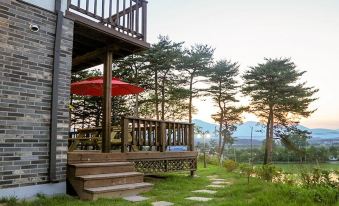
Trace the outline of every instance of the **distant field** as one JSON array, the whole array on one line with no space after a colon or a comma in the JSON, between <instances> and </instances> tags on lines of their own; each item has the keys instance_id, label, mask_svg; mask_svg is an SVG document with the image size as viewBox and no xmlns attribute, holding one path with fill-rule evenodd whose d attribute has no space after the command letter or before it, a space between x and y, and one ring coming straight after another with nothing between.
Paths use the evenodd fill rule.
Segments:
<instances>
[{"instance_id":1,"label":"distant field","mask_svg":"<svg viewBox=\"0 0 339 206\"><path fill-rule=\"evenodd\" d=\"M284 171L289 172L296 172L301 170L302 169L311 169L315 167L317 167L328 170L339 170L339 163L329 163L311 164L307 164L289 163L291 164L285 163L278 163L273 165L283 169Z\"/></svg>"}]
</instances>

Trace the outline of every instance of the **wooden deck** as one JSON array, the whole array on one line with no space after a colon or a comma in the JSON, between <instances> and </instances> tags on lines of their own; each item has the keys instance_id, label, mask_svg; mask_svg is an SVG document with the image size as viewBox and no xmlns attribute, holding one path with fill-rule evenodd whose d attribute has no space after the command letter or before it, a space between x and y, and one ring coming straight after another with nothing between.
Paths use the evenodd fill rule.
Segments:
<instances>
[{"instance_id":1,"label":"wooden deck","mask_svg":"<svg viewBox=\"0 0 339 206\"><path fill-rule=\"evenodd\" d=\"M72 72L80 71L103 63L105 56L106 49L112 50L114 54L114 59L121 58L136 52L144 50L151 46L146 42L147 28L147 1L141 0L110 0L80 1L74 1L68 0L68 7L66 13L66 17L74 21L73 53L72 68Z\"/></svg>"},{"instance_id":2,"label":"wooden deck","mask_svg":"<svg viewBox=\"0 0 339 206\"><path fill-rule=\"evenodd\" d=\"M194 125L190 123L157 120L132 117L123 117L119 128L121 128L119 146L115 141L113 145L117 150L110 150L106 153L103 153L99 150L74 150L76 147L70 147L71 149L68 154L68 164L81 163L106 162L125 161L134 162L136 170L148 174L161 172L180 171L184 170L192 172L196 170L197 154L194 150ZM103 137L99 127L95 129L83 129L80 138L86 137L99 139L101 142ZM169 151L178 147L186 151ZM108 140L112 147L111 134ZM82 133L87 131L88 134ZM113 134L116 136L117 132ZM81 147L76 148L81 149Z\"/></svg>"},{"instance_id":3,"label":"wooden deck","mask_svg":"<svg viewBox=\"0 0 339 206\"><path fill-rule=\"evenodd\" d=\"M112 198L133 195L150 190L153 185L143 181L143 174L154 174L166 172L185 171L190 171L192 176L197 168L197 152L192 151L174 152L127 152L123 153L119 152L103 153L100 151L79 151L77 152L68 152L67 187L68 194L78 195L82 200L95 200L99 198Z\"/></svg>"},{"instance_id":4,"label":"wooden deck","mask_svg":"<svg viewBox=\"0 0 339 206\"><path fill-rule=\"evenodd\" d=\"M132 152L124 153L118 152L106 153L102 153L99 151L79 151L75 152L68 152L68 164L84 163L107 162L116 162L123 161L134 162L137 171L142 172L146 174L152 174L165 172L184 171L195 171L197 167L197 152L193 151L167 152Z\"/></svg>"}]
</instances>

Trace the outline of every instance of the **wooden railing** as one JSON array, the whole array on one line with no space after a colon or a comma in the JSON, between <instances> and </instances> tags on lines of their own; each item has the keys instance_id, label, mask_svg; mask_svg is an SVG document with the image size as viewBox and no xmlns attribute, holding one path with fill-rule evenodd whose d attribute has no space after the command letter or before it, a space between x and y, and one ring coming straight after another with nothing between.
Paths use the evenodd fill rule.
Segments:
<instances>
[{"instance_id":1,"label":"wooden railing","mask_svg":"<svg viewBox=\"0 0 339 206\"><path fill-rule=\"evenodd\" d=\"M173 146L187 146L187 150L192 151L194 150L194 124L188 123L165 121L156 120L148 119L144 119L133 117L124 117L121 122L122 130L122 143L121 152L127 152L133 150L133 147L137 147L141 148L147 145L150 151L153 147L156 151L165 152L168 147ZM129 139L131 136L131 140Z\"/></svg>"},{"instance_id":2,"label":"wooden railing","mask_svg":"<svg viewBox=\"0 0 339 206\"><path fill-rule=\"evenodd\" d=\"M146 41L147 25L147 1L143 0L77 0L68 0L68 11L75 13L80 13L80 15L102 24L108 27L125 34L141 40Z\"/></svg>"}]
</instances>

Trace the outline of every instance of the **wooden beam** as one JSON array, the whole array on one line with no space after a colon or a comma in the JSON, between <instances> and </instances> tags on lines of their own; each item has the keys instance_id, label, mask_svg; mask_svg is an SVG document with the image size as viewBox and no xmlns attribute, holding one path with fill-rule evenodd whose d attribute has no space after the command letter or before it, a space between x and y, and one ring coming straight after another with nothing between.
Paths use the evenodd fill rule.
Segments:
<instances>
[{"instance_id":1,"label":"wooden beam","mask_svg":"<svg viewBox=\"0 0 339 206\"><path fill-rule=\"evenodd\" d=\"M102 132L102 152L105 153L110 153L111 149L111 92L112 84L111 86L112 76L112 58L113 54L111 50L107 49L106 51L104 65L104 82L103 107L103 111Z\"/></svg>"},{"instance_id":2,"label":"wooden beam","mask_svg":"<svg viewBox=\"0 0 339 206\"><path fill-rule=\"evenodd\" d=\"M100 48L93 51L92 51L80 56L78 56L72 59L72 67L75 67L82 64L86 62L88 62L94 59L100 58L100 59L104 60L104 56L106 52L107 48L107 47L103 48Z\"/></svg>"},{"instance_id":3,"label":"wooden beam","mask_svg":"<svg viewBox=\"0 0 339 206\"><path fill-rule=\"evenodd\" d=\"M96 30L116 38L125 42L133 45L140 48L140 50L144 50L150 48L150 44L142 40L140 40L122 33L111 28L105 26L101 24L81 16L76 14L69 11L66 11L66 17L71 19L74 21L84 25L92 28Z\"/></svg>"}]
</instances>

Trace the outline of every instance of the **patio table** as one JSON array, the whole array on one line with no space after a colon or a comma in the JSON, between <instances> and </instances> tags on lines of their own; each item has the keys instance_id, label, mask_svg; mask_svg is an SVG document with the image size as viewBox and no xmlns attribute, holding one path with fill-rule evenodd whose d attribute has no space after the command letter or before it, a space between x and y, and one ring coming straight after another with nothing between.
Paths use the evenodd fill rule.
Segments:
<instances>
[{"instance_id":1,"label":"patio table","mask_svg":"<svg viewBox=\"0 0 339 206\"><path fill-rule=\"evenodd\" d=\"M81 149L88 149L89 146L92 146L92 149L96 150L101 148L102 127L92 127L94 128L90 128L78 129L78 135L74 138L69 138L68 140L71 144L70 143L69 150L70 152L75 150L80 146ZM121 137L120 139L121 127L119 126L112 126L111 129L111 145L120 146L121 146ZM132 137L130 133L129 134L129 138L128 139L130 143L132 141Z\"/></svg>"}]
</instances>

